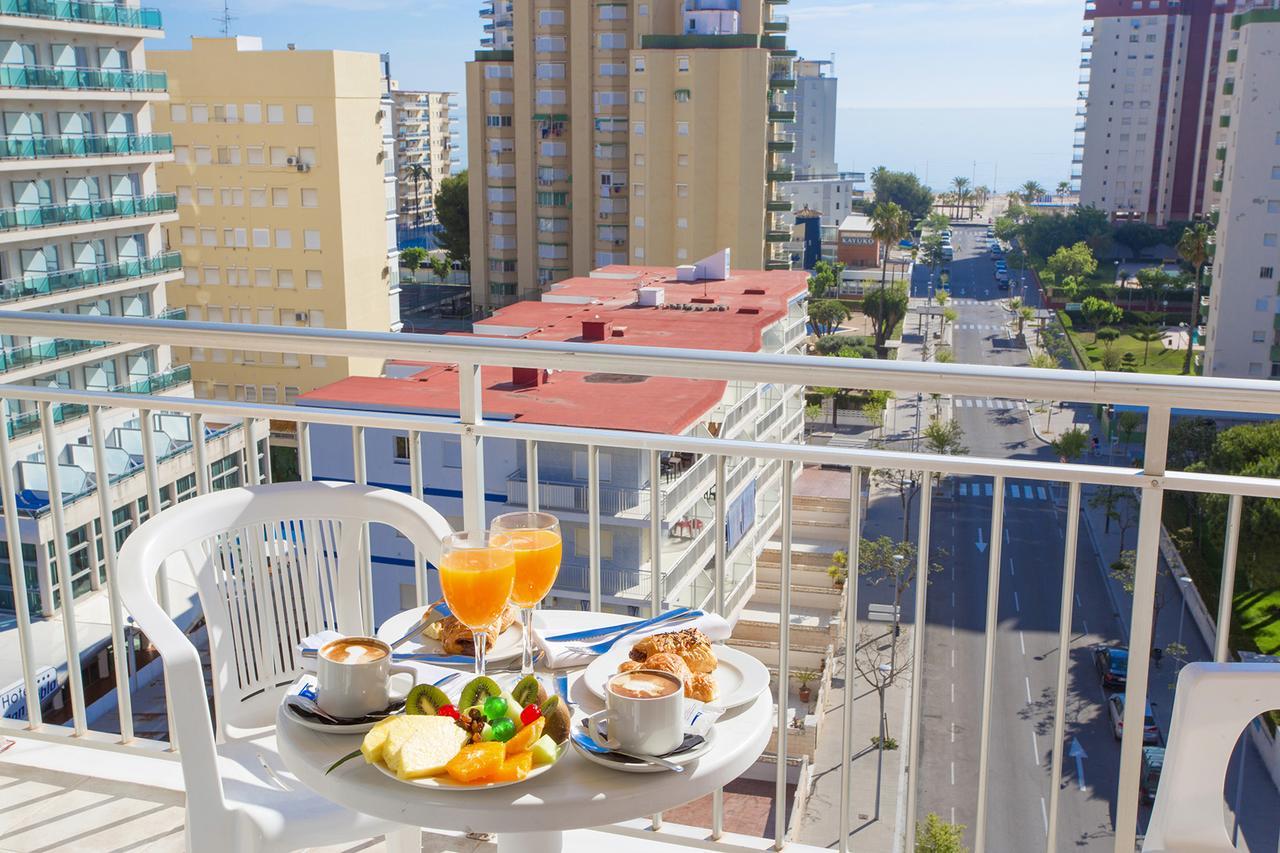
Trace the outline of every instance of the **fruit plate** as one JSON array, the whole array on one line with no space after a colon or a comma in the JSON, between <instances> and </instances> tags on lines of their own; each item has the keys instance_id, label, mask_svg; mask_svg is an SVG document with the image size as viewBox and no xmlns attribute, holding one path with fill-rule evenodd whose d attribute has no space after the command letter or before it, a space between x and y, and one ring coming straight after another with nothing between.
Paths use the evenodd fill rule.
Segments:
<instances>
[{"instance_id":1,"label":"fruit plate","mask_svg":"<svg viewBox=\"0 0 1280 853\"><path fill-rule=\"evenodd\" d=\"M762 693L769 689L770 677L768 669L759 661L750 655L733 647L718 644L713 646L719 664L713 674L719 688L719 699L706 705L711 708L727 710L749 703ZM614 645L612 649L596 658L584 671L582 678L590 692L601 699L605 698L605 685L609 677L616 673L620 664L629 659L629 652L637 640L624 640Z\"/></svg>"},{"instance_id":2,"label":"fruit plate","mask_svg":"<svg viewBox=\"0 0 1280 853\"><path fill-rule=\"evenodd\" d=\"M446 774L418 779L406 780L400 778L380 761L373 765L383 774L402 783L432 790L451 790L474 791L501 788L525 783L538 777L557 766L563 759L569 748L569 740L557 746L556 761L552 763L533 768L523 780L515 781L492 782L480 784L471 784L456 782Z\"/></svg>"},{"instance_id":3,"label":"fruit plate","mask_svg":"<svg viewBox=\"0 0 1280 853\"><path fill-rule=\"evenodd\" d=\"M518 620L497 638L485 656L489 664L510 661L521 656L523 649L523 637L522 628ZM391 642L403 636L423 615L425 608L415 607L397 614L386 621L378 630L376 636L385 642ZM402 653L437 655L445 654L441 643L424 635L407 640L396 647L396 651Z\"/></svg>"}]
</instances>

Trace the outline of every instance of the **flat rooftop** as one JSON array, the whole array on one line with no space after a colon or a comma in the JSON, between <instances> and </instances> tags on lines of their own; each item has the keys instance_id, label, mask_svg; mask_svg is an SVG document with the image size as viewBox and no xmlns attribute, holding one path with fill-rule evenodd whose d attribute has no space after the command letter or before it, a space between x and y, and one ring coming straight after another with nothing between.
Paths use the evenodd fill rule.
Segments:
<instances>
[{"instance_id":1,"label":"flat rooftop","mask_svg":"<svg viewBox=\"0 0 1280 853\"><path fill-rule=\"evenodd\" d=\"M475 324L472 336L567 342L593 341L601 346L618 345L751 352L760 351L764 331L787 316L790 303L806 294L808 274L802 271L733 271L726 280L678 281L675 268L614 265L554 285L540 300L516 303ZM561 371L517 370L493 367L481 370L485 416L528 423L680 434L695 424L724 398L725 382ZM351 377L302 395L298 404L452 416L458 411L458 376L452 365L395 361L386 366L399 377ZM661 289L661 305L641 305L642 288Z\"/></svg>"},{"instance_id":2,"label":"flat rooftop","mask_svg":"<svg viewBox=\"0 0 1280 853\"><path fill-rule=\"evenodd\" d=\"M871 232L873 225L872 220L868 216L857 214L852 214L845 217L837 229L842 232Z\"/></svg>"}]
</instances>

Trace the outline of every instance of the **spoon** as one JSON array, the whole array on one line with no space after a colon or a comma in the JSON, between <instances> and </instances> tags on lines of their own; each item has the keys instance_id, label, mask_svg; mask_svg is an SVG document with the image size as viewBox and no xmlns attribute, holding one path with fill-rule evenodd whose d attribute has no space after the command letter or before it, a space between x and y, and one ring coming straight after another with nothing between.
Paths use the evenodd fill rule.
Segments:
<instances>
[{"instance_id":1,"label":"spoon","mask_svg":"<svg viewBox=\"0 0 1280 853\"><path fill-rule=\"evenodd\" d=\"M615 754L654 766L659 766L677 773L683 773L685 769L683 766L659 757L642 755L617 749L611 749L598 743L583 731L571 731L571 737L575 744L589 752L600 755Z\"/></svg>"}]
</instances>

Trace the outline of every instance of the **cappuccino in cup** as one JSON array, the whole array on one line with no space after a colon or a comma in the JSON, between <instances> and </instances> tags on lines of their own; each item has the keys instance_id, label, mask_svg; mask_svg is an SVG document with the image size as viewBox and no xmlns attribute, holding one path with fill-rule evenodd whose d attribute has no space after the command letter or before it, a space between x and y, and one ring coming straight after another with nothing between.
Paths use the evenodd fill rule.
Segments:
<instances>
[{"instance_id":1,"label":"cappuccino in cup","mask_svg":"<svg viewBox=\"0 0 1280 853\"><path fill-rule=\"evenodd\" d=\"M327 713L337 718L353 719L383 712L392 704L391 675L395 673L406 673L413 677L416 671L412 667L392 664L391 648L379 639L368 637L349 637L332 640L320 649L317 659L317 704Z\"/></svg>"},{"instance_id":2,"label":"cappuccino in cup","mask_svg":"<svg viewBox=\"0 0 1280 853\"><path fill-rule=\"evenodd\" d=\"M677 684L675 679L663 673L644 671L633 671L616 675L609 683L609 690L622 697L634 699L654 699L664 697L681 689L681 685Z\"/></svg>"},{"instance_id":3,"label":"cappuccino in cup","mask_svg":"<svg viewBox=\"0 0 1280 853\"><path fill-rule=\"evenodd\" d=\"M663 671L641 669L616 674L607 681L605 695L606 709L588 718L588 728L595 735L601 722L606 725L601 741L606 748L646 755L663 756L676 750L684 740L684 699L683 682L679 677Z\"/></svg>"},{"instance_id":4,"label":"cappuccino in cup","mask_svg":"<svg viewBox=\"0 0 1280 853\"><path fill-rule=\"evenodd\" d=\"M345 638L330 642L321 649L320 655L334 663L345 664L357 664L373 662L387 656L388 650L385 645L377 641L371 643L361 638Z\"/></svg>"}]
</instances>

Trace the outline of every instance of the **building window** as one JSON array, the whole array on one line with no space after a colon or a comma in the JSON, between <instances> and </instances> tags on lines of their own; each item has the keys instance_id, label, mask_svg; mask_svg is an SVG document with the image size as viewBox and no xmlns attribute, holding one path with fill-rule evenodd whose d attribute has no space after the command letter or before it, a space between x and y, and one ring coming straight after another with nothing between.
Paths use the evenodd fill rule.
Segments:
<instances>
[{"instance_id":1,"label":"building window","mask_svg":"<svg viewBox=\"0 0 1280 853\"><path fill-rule=\"evenodd\" d=\"M277 271L277 286L281 289L294 289L294 280L293 271L288 269L282 269Z\"/></svg>"},{"instance_id":2,"label":"building window","mask_svg":"<svg viewBox=\"0 0 1280 853\"><path fill-rule=\"evenodd\" d=\"M1260 278L1266 279L1270 279L1274 277L1274 267L1268 266L1263 266L1260 271Z\"/></svg>"},{"instance_id":3,"label":"building window","mask_svg":"<svg viewBox=\"0 0 1280 853\"><path fill-rule=\"evenodd\" d=\"M264 228L254 228L252 231L252 242L254 248L269 248L271 244L270 229Z\"/></svg>"},{"instance_id":4,"label":"building window","mask_svg":"<svg viewBox=\"0 0 1280 853\"><path fill-rule=\"evenodd\" d=\"M686 121L681 121L676 123L676 129L677 135L684 136L689 136L689 123Z\"/></svg>"},{"instance_id":5,"label":"building window","mask_svg":"<svg viewBox=\"0 0 1280 853\"><path fill-rule=\"evenodd\" d=\"M645 227L645 218L642 216L636 216L634 219L634 227L641 229Z\"/></svg>"},{"instance_id":6,"label":"building window","mask_svg":"<svg viewBox=\"0 0 1280 853\"><path fill-rule=\"evenodd\" d=\"M676 225L677 229L687 229L688 225L688 222L686 218L681 217L676 219Z\"/></svg>"},{"instance_id":7,"label":"building window","mask_svg":"<svg viewBox=\"0 0 1280 853\"><path fill-rule=\"evenodd\" d=\"M575 531L574 542L575 556L583 558L590 558L590 538L589 527L580 527ZM601 529L599 533L600 537L600 556L602 560L612 560L614 551L613 544L613 535L612 531Z\"/></svg>"},{"instance_id":8,"label":"building window","mask_svg":"<svg viewBox=\"0 0 1280 853\"><path fill-rule=\"evenodd\" d=\"M677 72L688 72L690 69L690 61L688 56L677 56Z\"/></svg>"},{"instance_id":9,"label":"building window","mask_svg":"<svg viewBox=\"0 0 1280 853\"><path fill-rule=\"evenodd\" d=\"M299 125L310 125L314 123L314 110L312 106L308 105L297 105L296 110L296 120Z\"/></svg>"},{"instance_id":10,"label":"building window","mask_svg":"<svg viewBox=\"0 0 1280 853\"><path fill-rule=\"evenodd\" d=\"M249 103L244 105L244 121L248 124L260 124L262 121L262 108L260 103Z\"/></svg>"},{"instance_id":11,"label":"building window","mask_svg":"<svg viewBox=\"0 0 1280 853\"><path fill-rule=\"evenodd\" d=\"M269 104L267 108L267 124L282 124L285 120L285 113L283 105L275 105Z\"/></svg>"},{"instance_id":12,"label":"building window","mask_svg":"<svg viewBox=\"0 0 1280 853\"><path fill-rule=\"evenodd\" d=\"M1263 235L1263 245L1266 247L1277 247L1277 233L1267 233Z\"/></svg>"},{"instance_id":13,"label":"building window","mask_svg":"<svg viewBox=\"0 0 1280 853\"><path fill-rule=\"evenodd\" d=\"M187 107L183 104L171 104L170 109L170 120L174 123L185 123L187 120Z\"/></svg>"},{"instance_id":14,"label":"building window","mask_svg":"<svg viewBox=\"0 0 1280 853\"><path fill-rule=\"evenodd\" d=\"M190 110L190 115L192 123L208 123L209 119L209 108L205 105L191 105Z\"/></svg>"},{"instance_id":15,"label":"building window","mask_svg":"<svg viewBox=\"0 0 1280 853\"><path fill-rule=\"evenodd\" d=\"M202 227L200 230L201 245L208 247L217 247L217 236L216 229L212 228Z\"/></svg>"},{"instance_id":16,"label":"building window","mask_svg":"<svg viewBox=\"0 0 1280 853\"><path fill-rule=\"evenodd\" d=\"M271 194L272 206L283 208L288 207L288 189L277 187L271 189Z\"/></svg>"},{"instance_id":17,"label":"building window","mask_svg":"<svg viewBox=\"0 0 1280 853\"><path fill-rule=\"evenodd\" d=\"M687 198L689 195L689 186L686 184L676 184L676 193L678 198Z\"/></svg>"},{"instance_id":18,"label":"building window","mask_svg":"<svg viewBox=\"0 0 1280 853\"><path fill-rule=\"evenodd\" d=\"M317 251L321 249L321 242L320 231L317 229L304 229L304 234L303 249L311 251Z\"/></svg>"},{"instance_id":19,"label":"building window","mask_svg":"<svg viewBox=\"0 0 1280 853\"><path fill-rule=\"evenodd\" d=\"M208 146L200 146L198 145L194 147L195 164L200 165L208 165L212 164L213 158L212 148Z\"/></svg>"},{"instance_id":20,"label":"building window","mask_svg":"<svg viewBox=\"0 0 1280 853\"><path fill-rule=\"evenodd\" d=\"M408 436L393 436L393 460L399 463L408 463L410 459L410 442Z\"/></svg>"},{"instance_id":21,"label":"building window","mask_svg":"<svg viewBox=\"0 0 1280 853\"><path fill-rule=\"evenodd\" d=\"M267 190L264 188L250 188L250 207L263 208L267 207Z\"/></svg>"},{"instance_id":22,"label":"building window","mask_svg":"<svg viewBox=\"0 0 1280 853\"><path fill-rule=\"evenodd\" d=\"M645 103L646 97L646 90L642 89L637 89L633 91L633 101L638 104Z\"/></svg>"},{"instance_id":23,"label":"building window","mask_svg":"<svg viewBox=\"0 0 1280 853\"><path fill-rule=\"evenodd\" d=\"M447 436L442 439L441 445L442 457L441 463L443 468L458 469L462 468L461 459L461 453L460 438L452 436Z\"/></svg>"},{"instance_id":24,"label":"building window","mask_svg":"<svg viewBox=\"0 0 1280 853\"><path fill-rule=\"evenodd\" d=\"M1263 373L1263 367L1262 363L1252 362L1249 365L1248 372L1250 376L1261 376Z\"/></svg>"},{"instance_id":25,"label":"building window","mask_svg":"<svg viewBox=\"0 0 1280 853\"><path fill-rule=\"evenodd\" d=\"M247 161L249 165L265 165L265 150L263 145L251 145L246 147L247 155Z\"/></svg>"},{"instance_id":26,"label":"building window","mask_svg":"<svg viewBox=\"0 0 1280 853\"><path fill-rule=\"evenodd\" d=\"M641 121L637 121L633 123L634 131L635 135L640 136L645 136L645 122Z\"/></svg>"},{"instance_id":27,"label":"building window","mask_svg":"<svg viewBox=\"0 0 1280 853\"><path fill-rule=\"evenodd\" d=\"M633 70L637 73L643 73L646 69L646 61L644 56L636 56L634 59ZM1280 144L1280 140L1279 138L1277 144Z\"/></svg>"},{"instance_id":28,"label":"building window","mask_svg":"<svg viewBox=\"0 0 1280 853\"><path fill-rule=\"evenodd\" d=\"M180 228L180 241L182 245L193 246L197 245L197 233L194 227L184 226Z\"/></svg>"},{"instance_id":29,"label":"building window","mask_svg":"<svg viewBox=\"0 0 1280 853\"><path fill-rule=\"evenodd\" d=\"M318 190L313 188L303 188L300 190L301 202L301 206L305 208L318 208Z\"/></svg>"},{"instance_id":30,"label":"building window","mask_svg":"<svg viewBox=\"0 0 1280 853\"><path fill-rule=\"evenodd\" d=\"M539 15L538 22L540 26L560 26L565 24L565 15L563 10L553 9L545 9L539 11Z\"/></svg>"},{"instance_id":31,"label":"building window","mask_svg":"<svg viewBox=\"0 0 1280 853\"><path fill-rule=\"evenodd\" d=\"M574 451L573 456L573 476L575 480L587 481L588 476L587 451ZM604 452L598 452L599 467L599 483L611 482L611 454Z\"/></svg>"},{"instance_id":32,"label":"building window","mask_svg":"<svg viewBox=\"0 0 1280 853\"><path fill-rule=\"evenodd\" d=\"M309 289L321 289L323 285L322 271L316 270L306 270L305 275L306 287Z\"/></svg>"},{"instance_id":33,"label":"building window","mask_svg":"<svg viewBox=\"0 0 1280 853\"><path fill-rule=\"evenodd\" d=\"M634 154L634 165L637 167L645 167L645 155L640 153Z\"/></svg>"},{"instance_id":34,"label":"building window","mask_svg":"<svg viewBox=\"0 0 1280 853\"><path fill-rule=\"evenodd\" d=\"M1265 343L1267 339L1267 332L1255 330L1252 335L1252 339L1254 343Z\"/></svg>"}]
</instances>

